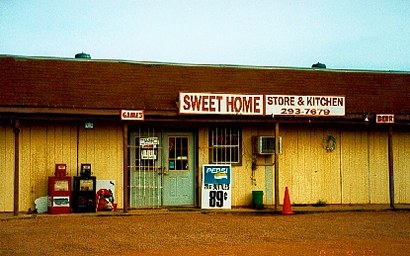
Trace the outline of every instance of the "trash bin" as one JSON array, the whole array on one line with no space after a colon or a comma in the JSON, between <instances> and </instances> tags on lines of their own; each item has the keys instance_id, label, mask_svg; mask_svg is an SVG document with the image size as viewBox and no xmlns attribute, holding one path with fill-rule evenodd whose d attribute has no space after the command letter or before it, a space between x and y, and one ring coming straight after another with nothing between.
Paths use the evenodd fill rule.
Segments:
<instances>
[{"instance_id":1,"label":"trash bin","mask_svg":"<svg viewBox=\"0 0 410 256\"><path fill-rule=\"evenodd\" d=\"M263 191L252 191L252 207L257 209L261 209L264 208L263 203Z\"/></svg>"}]
</instances>

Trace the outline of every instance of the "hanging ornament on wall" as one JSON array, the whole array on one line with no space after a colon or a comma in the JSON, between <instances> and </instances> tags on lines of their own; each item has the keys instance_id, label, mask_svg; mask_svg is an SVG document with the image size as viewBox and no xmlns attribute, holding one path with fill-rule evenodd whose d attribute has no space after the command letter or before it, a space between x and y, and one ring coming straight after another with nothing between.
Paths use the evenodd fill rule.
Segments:
<instances>
[{"instance_id":1,"label":"hanging ornament on wall","mask_svg":"<svg viewBox=\"0 0 410 256\"><path fill-rule=\"evenodd\" d=\"M324 148L327 152L331 152L336 149L336 138L332 135L327 135L324 141Z\"/></svg>"}]
</instances>

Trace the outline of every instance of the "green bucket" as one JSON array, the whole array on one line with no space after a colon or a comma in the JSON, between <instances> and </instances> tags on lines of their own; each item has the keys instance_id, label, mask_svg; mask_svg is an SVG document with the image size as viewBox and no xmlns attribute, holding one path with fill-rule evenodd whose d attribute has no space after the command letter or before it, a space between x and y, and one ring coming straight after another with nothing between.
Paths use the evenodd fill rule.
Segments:
<instances>
[{"instance_id":1,"label":"green bucket","mask_svg":"<svg viewBox=\"0 0 410 256\"><path fill-rule=\"evenodd\" d=\"M263 203L263 191L252 191L252 207L257 209L261 209L264 208Z\"/></svg>"}]
</instances>

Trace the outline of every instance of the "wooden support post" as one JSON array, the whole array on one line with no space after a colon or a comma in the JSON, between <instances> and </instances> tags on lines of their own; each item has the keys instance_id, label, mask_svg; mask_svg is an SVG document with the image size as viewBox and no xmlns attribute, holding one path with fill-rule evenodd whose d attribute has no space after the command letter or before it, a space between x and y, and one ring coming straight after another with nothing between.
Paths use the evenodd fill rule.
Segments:
<instances>
[{"instance_id":1,"label":"wooden support post","mask_svg":"<svg viewBox=\"0 0 410 256\"><path fill-rule=\"evenodd\" d=\"M128 191L129 177L129 156L128 135L128 124L124 122L123 129L123 212L126 213L128 212L129 196L128 198L129 189Z\"/></svg>"},{"instance_id":2,"label":"wooden support post","mask_svg":"<svg viewBox=\"0 0 410 256\"><path fill-rule=\"evenodd\" d=\"M275 122L275 155L274 153L275 160L274 165L275 163L274 174L274 181L275 201L275 211L278 211L279 209L279 122Z\"/></svg>"},{"instance_id":3,"label":"wooden support post","mask_svg":"<svg viewBox=\"0 0 410 256\"><path fill-rule=\"evenodd\" d=\"M13 129L15 136L15 145L14 156L15 160L14 167L14 216L18 216L19 212L19 175L20 172L19 167L19 155L20 157L19 150L19 137L20 131L19 120L13 120Z\"/></svg>"},{"instance_id":4,"label":"wooden support post","mask_svg":"<svg viewBox=\"0 0 410 256\"><path fill-rule=\"evenodd\" d=\"M389 173L389 187L390 203L390 207L392 208L396 207L394 205L395 202L394 201L395 196L394 195L394 168L393 161L394 163L393 146L393 127L391 126L389 127L388 138L388 153Z\"/></svg>"}]
</instances>

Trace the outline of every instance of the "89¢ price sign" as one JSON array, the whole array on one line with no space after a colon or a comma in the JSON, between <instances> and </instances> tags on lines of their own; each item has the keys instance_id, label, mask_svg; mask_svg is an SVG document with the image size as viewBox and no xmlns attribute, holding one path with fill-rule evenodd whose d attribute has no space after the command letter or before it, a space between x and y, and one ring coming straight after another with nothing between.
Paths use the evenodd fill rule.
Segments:
<instances>
[{"instance_id":1,"label":"89\u00a2 price sign","mask_svg":"<svg viewBox=\"0 0 410 256\"><path fill-rule=\"evenodd\" d=\"M210 164L203 166L202 193L202 200L201 209L231 209L231 165L216 165Z\"/></svg>"}]
</instances>

